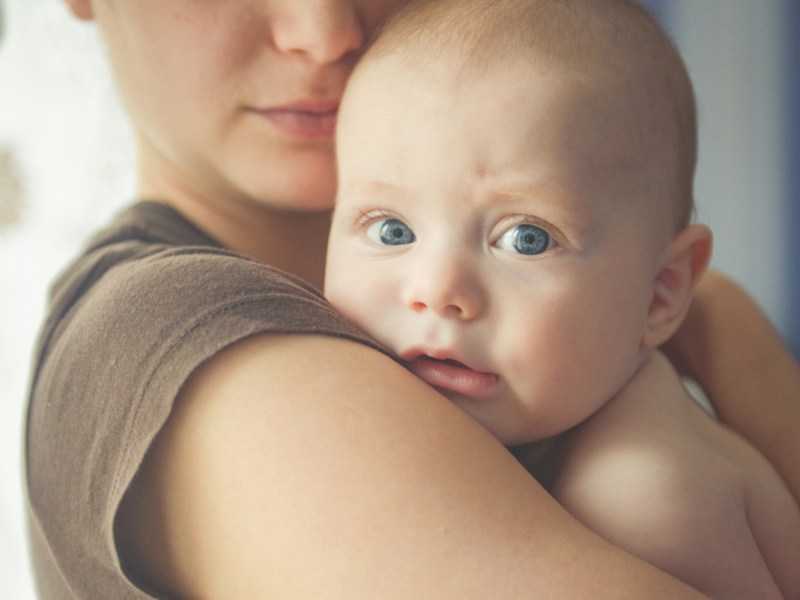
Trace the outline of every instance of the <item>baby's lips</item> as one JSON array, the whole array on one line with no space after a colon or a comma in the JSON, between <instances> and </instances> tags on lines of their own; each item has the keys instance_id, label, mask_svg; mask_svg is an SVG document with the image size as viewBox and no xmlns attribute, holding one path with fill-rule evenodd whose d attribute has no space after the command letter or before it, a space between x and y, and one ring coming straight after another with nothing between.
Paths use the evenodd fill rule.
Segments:
<instances>
[{"instance_id":1,"label":"baby's lips","mask_svg":"<svg viewBox=\"0 0 800 600\"><path fill-rule=\"evenodd\" d=\"M488 373L477 371L455 359L445 358L435 358L428 355L419 355L406 361L409 369L417 376L430 385L444 392L451 392L474 398L483 398L493 394L499 382L499 376L493 373Z\"/></svg>"}]
</instances>

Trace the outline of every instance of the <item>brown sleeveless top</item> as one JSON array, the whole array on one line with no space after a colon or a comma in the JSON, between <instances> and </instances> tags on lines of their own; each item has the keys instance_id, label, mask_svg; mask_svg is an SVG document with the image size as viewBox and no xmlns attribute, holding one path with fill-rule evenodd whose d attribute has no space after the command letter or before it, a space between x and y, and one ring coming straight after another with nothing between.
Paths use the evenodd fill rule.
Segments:
<instances>
[{"instance_id":1,"label":"brown sleeveless top","mask_svg":"<svg viewBox=\"0 0 800 600\"><path fill-rule=\"evenodd\" d=\"M41 599L121 600L154 598L131 582L122 571L113 536L113 524L118 505L150 445L168 417L178 391L196 367L234 342L254 334L269 332L333 335L378 347L333 310L314 288L294 277L229 252L172 209L153 202L139 202L118 217L63 274L53 286L49 311L35 355L27 424L26 453L29 528L35 576Z\"/></svg>"}]
</instances>

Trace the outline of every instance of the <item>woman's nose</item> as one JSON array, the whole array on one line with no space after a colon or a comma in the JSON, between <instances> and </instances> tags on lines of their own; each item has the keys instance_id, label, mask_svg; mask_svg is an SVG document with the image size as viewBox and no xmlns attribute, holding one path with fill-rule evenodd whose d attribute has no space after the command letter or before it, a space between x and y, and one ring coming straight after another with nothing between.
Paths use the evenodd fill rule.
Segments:
<instances>
[{"instance_id":1,"label":"woman's nose","mask_svg":"<svg viewBox=\"0 0 800 600\"><path fill-rule=\"evenodd\" d=\"M286 54L294 55L319 64L336 62L349 54L362 48L365 42L365 33L353 0L285 0L272 21L272 29L273 41L277 49Z\"/></svg>"},{"instance_id":2,"label":"woman's nose","mask_svg":"<svg viewBox=\"0 0 800 600\"><path fill-rule=\"evenodd\" d=\"M441 259L427 262L414 270L406 290L406 305L416 313L432 312L442 317L470 321L478 318L485 309L486 299L478 274L468 265L459 261L449 261Z\"/></svg>"}]
</instances>

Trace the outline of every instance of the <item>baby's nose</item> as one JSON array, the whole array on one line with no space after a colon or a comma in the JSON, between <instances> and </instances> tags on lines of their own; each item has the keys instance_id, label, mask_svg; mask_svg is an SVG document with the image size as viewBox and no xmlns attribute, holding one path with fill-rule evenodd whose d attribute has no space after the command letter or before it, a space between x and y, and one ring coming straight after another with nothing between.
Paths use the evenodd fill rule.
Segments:
<instances>
[{"instance_id":1,"label":"baby's nose","mask_svg":"<svg viewBox=\"0 0 800 600\"><path fill-rule=\"evenodd\" d=\"M439 260L434 263L423 266L417 272L406 292L406 304L415 312L420 313L431 311L440 316L468 321L477 318L484 310L486 301L479 276L467 265L456 262Z\"/></svg>"}]
</instances>

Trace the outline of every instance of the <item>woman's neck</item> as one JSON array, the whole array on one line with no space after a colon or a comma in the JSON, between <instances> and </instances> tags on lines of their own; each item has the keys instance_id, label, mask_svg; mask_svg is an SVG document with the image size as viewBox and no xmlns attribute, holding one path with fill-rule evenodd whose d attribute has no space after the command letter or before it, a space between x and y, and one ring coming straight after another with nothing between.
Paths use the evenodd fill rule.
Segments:
<instances>
[{"instance_id":1,"label":"woman's neck","mask_svg":"<svg viewBox=\"0 0 800 600\"><path fill-rule=\"evenodd\" d=\"M330 213L326 211L316 212L292 211L262 204L250 199L203 198L178 189L167 189L163 186L141 185L141 192L143 197L164 203L174 208L226 248L299 277L321 290L323 282L328 233L330 225Z\"/></svg>"},{"instance_id":2,"label":"woman's neck","mask_svg":"<svg viewBox=\"0 0 800 600\"><path fill-rule=\"evenodd\" d=\"M227 207L221 211L219 206L209 207L203 204L175 202L171 204L189 219L228 249L297 276L321 290L323 285L325 261L330 220L330 212L306 212L281 210L262 206L253 207L249 210L238 210Z\"/></svg>"},{"instance_id":3,"label":"woman's neck","mask_svg":"<svg viewBox=\"0 0 800 600\"><path fill-rule=\"evenodd\" d=\"M194 171L190 177L146 144L141 144L139 155L139 189L142 197L167 204L180 212L197 226L228 249L301 278L321 290L323 284L330 216L329 211L310 211L292 210L281 205L258 201L231 186L212 171L205 176Z\"/></svg>"}]
</instances>

